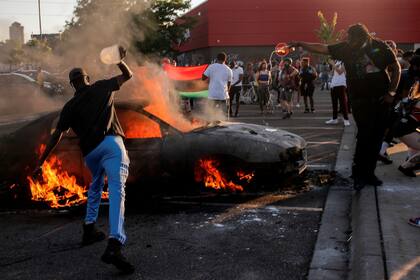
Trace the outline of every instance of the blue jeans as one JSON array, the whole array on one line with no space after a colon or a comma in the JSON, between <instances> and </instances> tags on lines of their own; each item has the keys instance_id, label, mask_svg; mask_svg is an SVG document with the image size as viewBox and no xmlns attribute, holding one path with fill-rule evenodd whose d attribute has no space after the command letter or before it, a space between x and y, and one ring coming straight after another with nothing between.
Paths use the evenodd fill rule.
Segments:
<instances>
[{"instance_id":1,"label":"blue jeans","mask_svg":"<svg viewBox=\"0 0 420 280\"><path fill-rule=\"evenodd\" d=\"M129 159L121 136L106 136L104 140L92 151L85 157L85 161L92 174L92 182L88 191L87 212L86 214L85 223L93 223L97 220L102 191L103 190L105 175L107 176L109 193L109 215L110 233L108 237L118 239L123 245L127 237L124 230L125 192L125 183L128 177Z\"/></svg>"}]
</instances>

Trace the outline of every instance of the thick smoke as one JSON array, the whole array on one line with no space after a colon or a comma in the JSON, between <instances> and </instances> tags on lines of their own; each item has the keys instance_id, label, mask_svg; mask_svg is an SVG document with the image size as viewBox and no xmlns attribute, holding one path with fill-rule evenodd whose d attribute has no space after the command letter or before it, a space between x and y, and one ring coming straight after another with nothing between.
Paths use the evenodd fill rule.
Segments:
<instances>
[{"instance_id":1,"label":"thick smoke","mask_svg":"<svg viewBox=\"0 0 420 280\"><path fill-rule=\"evenodd\" d=\"M14 119L28 115L56 110L62 107L63 101L62 99L52 98L43 93L34 82L27 81L20 77L12 74L2 74L0 77L2 84L0 88L0 117L9 116ZM13 118L13 116L17 117Z\"/></svg>"},{"instance_id":2,"label":"thick smoke","mask_svg":"<svg viewBox=\"0 0 420 280\"><path fill-rule=\"evenodd\" d=\"M150 30L152 24L145 22L141 25L133 25L133 17L142 13L149 6L148 1L129 1L125 0L97 1L79 1L88 3L84 9L76 9L72 28L67 29L62 35L62 39L51 52L44 46L25 48L25 59L47 71L52 73L65 88L65 98L50 97L46 89L40 90L38 85L24 78L12 75L6 75L0 76L2 87L0 91L0 116L38 113L60 109L73 94L68 82L68 72L75 67L82 67L87 70L92 81L109 77L118 73L118 67L101 64L99 54L102 48L115 44L119 44L128 48L130 54L127 60L130 65L136 65L138 58L144 59L138 54L133 52L132 41L143 38L143 28ZM33 73L25 73L35 80L37 74ZM142 22L142 16L137 20ZM51 81L46 76L45 81Z\"/></svg>"},{"instance_id":3,"label":"thick smoke","mask_svg":"<svg viewBox=\"0 0 420 280\"><path fill-rule=\"evenodd\" d=\"M185 132L195 126L180 113L180 98L173 85L160 66L152 62L152 60L140 53L136 52L134 42L141 42L145 33L155 28L154 23L146 20L142 13L150 7L150 1L137 1L115 0L113 1L90 1L83 10L75 10L75 17L73 23L73 27L63 33L63 41L53 53L39 57L43 66L61 74L63 81L67 83L67 74L73 67L82 67L87 71L92 83L98 79L109 78L120 73L116 65L104 65L99 58L99 53L104 48L116 44L124 46L128 49L128 55L126 61L135 73L135 77L126 84L117 95L118 100L148 99L150 104L147 109ZM53 101L47 97L39 98L40 94L34 94L14 87L9 90L13 92L11 101L7 95L9 107L16 108L23 103L19 96L22 91L32 95L31 101L32 111L43 112L62 106L65 102ZM203 106L203 114L197 117L211 121L224 118L222 113L207 106ZM4 101L0 97L1 106L6 107ZM67 98L72 96L71 89Z\"/></svg>"}]
</instances>

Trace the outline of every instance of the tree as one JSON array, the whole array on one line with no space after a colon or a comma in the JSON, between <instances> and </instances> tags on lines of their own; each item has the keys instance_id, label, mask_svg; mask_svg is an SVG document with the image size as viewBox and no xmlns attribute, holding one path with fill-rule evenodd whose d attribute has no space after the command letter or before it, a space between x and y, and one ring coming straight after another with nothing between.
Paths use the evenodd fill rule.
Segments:
<instances>
[{"instance_id":1,"label":"tree","mask_svg":"<svg viewBox=\"0 0 420 280\"><path fill-rule=\"evenodd\" d=\"M24 60L24 53L22 49L23 48L18 47L14 47L16 48L11 49L9 53L9 59L8 61L10 65L17 65L21 64Z\"/></svg>"},{"instance_id":2,"label":"tree","mask_svg":"<svg viewBox=\"0 0 420 280\"><path fill-rule=\"evenodd\" d=\"M196 18L187 16L181 14L186 12L190 7L190 0L175 0L171 1L165 0L155 0L147 11L142 15L135 17L135 24L141 24L145 20L152 23L146 31L144 40L139 40L136 42L136 46L139 51L146 54L151 53L157 53L163 56L172 56L177 53L177 47L186 40L185 34L196 24Z\"/></svg>"},{"instance_id":3,"label":"tree","mask_svg":"<svg viewBox=\"0 0 420 280\"><path fill-rule=\"evenodd\" d=\"M322 42L326 44L329 44L334 43L338 41L342 38L344 31L342 30L336 31L337 20L338 16L337 12L335 12L333 17L330 23L328 21L325 17L323 13L319 10L317 14L320 21L320 28L315 30L317 36L320 40Z\"/></svg>"},{"instance_id":4,"label":"tree","mask_svg":"<svg viewBox=\"0 0 420 280\"><path fill-rule=\"evenodd\" d=\"M52 53L52 49L48 45L47 41L34 39L29 40L24 47L25 59L26 61L32 63L36 63L38 64L47 61Z\"/></svg>"}]
</instances>

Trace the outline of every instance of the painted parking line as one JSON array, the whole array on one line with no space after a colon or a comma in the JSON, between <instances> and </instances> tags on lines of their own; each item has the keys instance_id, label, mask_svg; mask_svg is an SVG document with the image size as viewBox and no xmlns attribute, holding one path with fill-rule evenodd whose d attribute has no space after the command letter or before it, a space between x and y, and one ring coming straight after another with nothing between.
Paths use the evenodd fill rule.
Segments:
<instances>
[{"instance_id":1,"label":"painted parking line","mask_svg":"<svg viewBox=\"0 0 420 280\"><path fill-rule=\"evenodd\" d=\"M249 116L245 117L238 117L232 118L229 120L244 120L248 119L253 120L257 118L267 119L280 120L282 116L280 115L278 116L267 117L257 116L253 117ZM329 117L294 117L294 116L289 120L328 120L331 118Z\"/></svg>"},{"instance_id":2,"label":"painted parking line","mask_svg":"<svg viewBox=\"0 0 420 280\"><path fill-rule=\"evenodd\" d=\"M305 143L312 145L338 145L341 144L337 141L308 141Z\"/></svg>"},{"instance_id":3,"label":"painted parking line","mask_svg":"<svg viewBox=\"0 0 420 280\"><path fill-rule=\"evenodd\" d=\"M292 130L343 130L343 127L304 127L288 126L289 127L283 126L278 127L281 129Z\"/></svg>"},{"instance_id":4,"label":"painted parking line","mask_svg":"<svg viewBox=\"0 0 420 280\"><path fill-rule=\"evenodd\" d=\"M311 169L312 170L331 170L332 168L332 164L325 164L319 163L321 164L307 164L307 168Z\"/></svg>"},{"instance_id":5,"label":"painted parking line","mask_svg":"<svg viewBox=\"0 0 420 280\"><path fill-rule=\"evenodd\" d=\"M178 200L168 200L164 202L169 204L188 205L195 205L215 207L240 207L246 209L252 209L252 211L265 212L277 212L282 210L285 211L293 211L322 212L324 208L310 207L303 207L281 206L272 205L268 206L255 203L240 203L242 204L234 203L229 203L207 202L186 201Z\"/></svg>"}]
</instances>

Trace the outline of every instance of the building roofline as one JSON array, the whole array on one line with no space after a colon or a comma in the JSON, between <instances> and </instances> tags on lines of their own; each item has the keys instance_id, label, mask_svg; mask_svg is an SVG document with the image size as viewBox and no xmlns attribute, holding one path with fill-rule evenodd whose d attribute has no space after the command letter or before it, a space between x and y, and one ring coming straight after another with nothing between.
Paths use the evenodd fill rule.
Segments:
<instances>
[{"instance_id":1,"label":"building roofline","mask_svg":"<svg viewBox=\"0 0 420 280\"><path fill-rule=\"evenodd\" d=\"M192 8L181 15L178 17L181 17L189 14L192 13L199 8L204 5L208 3L208 0L205 1L198 5L194 7L192 7Z\"/></svg>"},{"instance_id":2,"label":"building roofline","mask_svg":"<svg viewBox=\"0 0 420 280\"><path fill-rule=\"evenodd\" d=\"M205 4L207 4L208 0L207 0L205 1L204 1L200 4L190 9L192 10L188 11L190 12L196 9Z\"/></svg>"}]
</instances>

